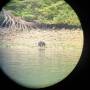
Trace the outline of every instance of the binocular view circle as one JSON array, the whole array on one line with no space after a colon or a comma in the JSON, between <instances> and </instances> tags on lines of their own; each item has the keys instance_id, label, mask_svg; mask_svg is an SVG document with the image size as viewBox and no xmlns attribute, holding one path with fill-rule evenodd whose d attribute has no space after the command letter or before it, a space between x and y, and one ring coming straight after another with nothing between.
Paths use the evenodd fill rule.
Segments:
<instances>
[{"instance_id":1,"label":"binocular view circle","mask_svg":"<svg viewBox=\"0 0 90 90\"><path fill-rule=\"evenodd\" d=\"M72 8L63 0L13 0L10 2L4 7L3 8L0 13L0 67L1 69L5 74L10 79L15 82L19 85L30 88L44 88L52 86L60 82L66 78L74 69L77 65L81 56L83 47L83 39L84 39L83 35L83 31L79 20L78 17Z\"/></svg>"}]
</instances>

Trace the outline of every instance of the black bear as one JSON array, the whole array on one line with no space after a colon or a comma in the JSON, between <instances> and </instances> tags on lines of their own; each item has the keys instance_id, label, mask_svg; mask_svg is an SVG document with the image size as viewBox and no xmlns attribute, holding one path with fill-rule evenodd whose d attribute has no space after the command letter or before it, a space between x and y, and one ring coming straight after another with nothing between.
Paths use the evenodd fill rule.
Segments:
<instances>
[{"instance_id":1,"label":"black bear","mask_svg":"<svg viewBox=\"0 0 90 90\"><path fill-rule=\"evenodd\" d=\"M45 45L46 45L44 41L39 41L38 44L39 47L45 47Z\"/></svg>"}]
</instances>

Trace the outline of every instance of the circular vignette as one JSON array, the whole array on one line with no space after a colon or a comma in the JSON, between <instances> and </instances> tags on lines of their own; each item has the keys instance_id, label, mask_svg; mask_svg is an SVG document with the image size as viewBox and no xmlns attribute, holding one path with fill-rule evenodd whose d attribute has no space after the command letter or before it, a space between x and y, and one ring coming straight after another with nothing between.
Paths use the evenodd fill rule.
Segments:
<instances>
[{"instance_id":1,"label":"circular vignette","mask_svg":"<svg viewBox=\"0 0 90 90\"><path fill-rule=\"evenodd\" d=\"M0 10L7 4L12 0L0 0Z\"/></svg>"},{"instance_id":2,"label":"circular vignette","mask_svg":"<svg viewBox=\"0 0 90 90\"><path fill-rule=\"evenodd\" d=\"M77 88L78 87L85 87L86 84L88 83L88 78L89 76L88 74L89 70L88 72L89 63L88 63L90 55L90 48L89 50L90 43L90 39L89 41L90 36L89 33L90 35L89 28L90 28L89 25L88 9L88 7L84 7L85 3L87 6L87 2L83 3L82 1L78 1L74 0L73 1L69 0L65 0L72 8L78 17L81 24L81 25L83 32L83 47L80 59L79 60L79 61L73 71L63 80L57 85L56 86L58 90L60 88L58 87L63 88L66 90L66 88L69 88L71 90L71 89L73 86ZM86 82L83 81L85 80ZM81 85L85 85L83 86Z\"/></svg>"},{"instance_id":3,"label":"circular vignette","mask_svg":"<svg viewBox=\"0 0 90 90\"><path fill-rule=\"evenodd\" d=\"M79 9L77 9L78 5L73 4L74 2L72 1L72 4L71 1L69 3L68 0L65 0L74 10L79 18L80 21L83 29L83 33L84 33L84 44L83 44L84 46L83 46L83 51L82 51L82 54L80 58L79 63L76 65L76 68L69 74L69 76L66 77L64 80L61 81L61 82L55 85L54 86L48 87L43 89L57 88L57 87L59 88L60 87L60 88L63 88L63 85L66 85L70 81L70 78L72 78L72 81L71 82L73 81L74 78L76 77L74 77L75 76L78 75L79 72L78 71L78 69L81 70L84 64L84 62L83 61L86 57L85 57L88 54L86 53L87 51L88 44L85 43L87 42L87 35L86 32L85 32L86 28L84 27L84 23L82 19L83 17L82 14L81 14ZM28 89L28 88L25 88L25 89ZM7 77L6 77L7 78ZM24 88L24 87L23 87Z\"/></svg>"}]
</instances>

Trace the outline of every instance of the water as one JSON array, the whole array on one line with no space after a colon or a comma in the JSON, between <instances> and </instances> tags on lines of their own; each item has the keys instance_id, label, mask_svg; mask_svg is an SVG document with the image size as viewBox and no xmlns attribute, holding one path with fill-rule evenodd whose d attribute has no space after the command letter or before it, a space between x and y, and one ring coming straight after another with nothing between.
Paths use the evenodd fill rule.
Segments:
<instances>
[{"instance_id":1,"label":"water","mask_svg":"<svg viewBox=\"0 0 90 90\"><path fill-rule=\"evenodd\" d=\"M64 79L75 67L79 60L81 54L83 42L82 44L82 34L80 30L80 35L75 36L78 34L74 32L72 36L70 33L72 32L60 31L32 31L29 33L25 33L17 34L13 40L9 41L6 42L5 39L1 41L3 42L2 47L0 47L0 52L1 62L0 60L2 70L13 80L20 84L28 87L39 88L46 87L57 83ZM45 43L46 44L45 47L40 47L38 46L38 42L41 41L42 39ZM75 39L71 41L72 38L74 38ZM79 41L79 44L75 44L78 43ZM76 38L79 37L78 39Z\"/></svg>"}]
</instances>

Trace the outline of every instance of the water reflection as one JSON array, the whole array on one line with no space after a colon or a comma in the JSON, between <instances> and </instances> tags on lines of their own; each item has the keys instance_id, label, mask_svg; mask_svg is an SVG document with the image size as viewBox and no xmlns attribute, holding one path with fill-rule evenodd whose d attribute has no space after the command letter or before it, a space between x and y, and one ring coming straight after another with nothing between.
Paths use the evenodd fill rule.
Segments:
<instances>
[{"instance_id":1,"label":"water reflection","mask_svg":"<svg viewBox=\"0 0 90 90\"><path fill-rule=\"evenodd\" d=\"M45 48L44 47L40 47L38 50L38 55L40 63L41 64L42 64L45 58Z\"/></svg>"},{"instance_id":2,"label":"water reflection","mask_svg":"<svg viewBox=\"0 0 90 90\"><path fill-rule=\"evenodd\" d=\"M73 70L77 63L81 54L83 42L82 44L82 35L81 31L59 31L61 30L55 31L33 31L29 32L30 33L24 32L17 34L13 40L9 41L9 38L11 38L11 35L6 38L3 38L2 43L1 41L0 54L0 62L2 70L11 78L16 81L20 83L30 87L30 86L37 87L41 86L43 87L54 84L60 81L64 78ZM40 43L43 39L43 41L40 45Z\"/></svg>"}]
</instances>

